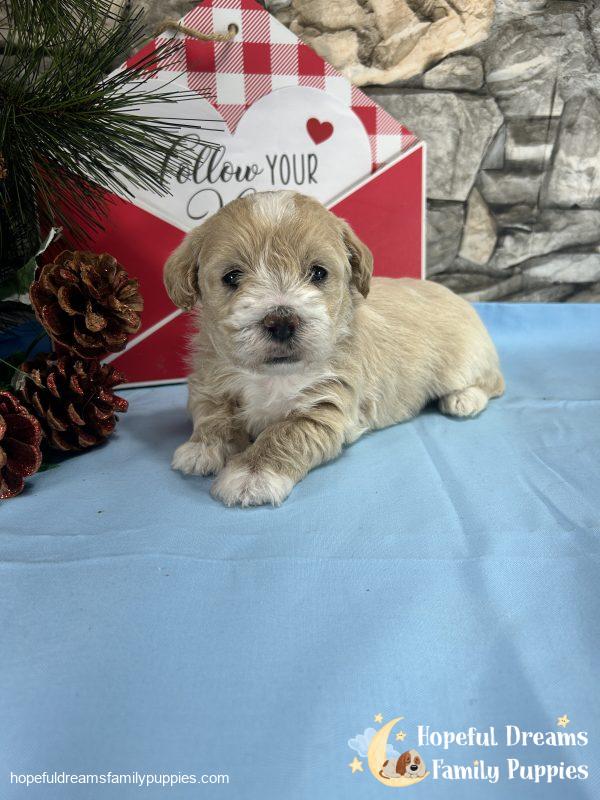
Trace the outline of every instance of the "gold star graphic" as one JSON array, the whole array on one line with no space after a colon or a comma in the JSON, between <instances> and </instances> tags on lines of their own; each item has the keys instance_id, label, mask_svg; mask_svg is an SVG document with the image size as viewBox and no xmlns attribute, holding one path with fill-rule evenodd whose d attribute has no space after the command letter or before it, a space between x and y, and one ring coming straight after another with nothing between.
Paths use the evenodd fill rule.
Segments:
<instances>
[{"instance_id":1,"label":"gold star graphic","mask_svg":"<svg viewBox=\"0 0 600 800\"><path fill-rule=\"evenodd\" d=\"M383 719L382 715L383 714L379 713L374 716L374 721L377 723L382 723Z\"/></svg>"},{"instance_id":2,"label":"gold star graphic","mask_svg":"<svg viewBox=\"0 0 600 800\"><path fill-rule=\"evenodd\" d=\"M362 761L361 761L355 756L352 762L348 765L351 769L353 774L358 771L363 773L363 768Z\"/></svg>"},{"instance_id":3,"label":"gold star graphic","mask_svg":"<svg viewBox=\"0 0 600 800\"><path fill-rule=\"evenodd\" d=\"M566 727L570 722L571 721L565 713L563 716L557 718L557 725L561 727L566 728Z\"/></svg>"},{"instance_id":4,"label":"gold star graphic","mask_svg":"<svg viewBox=\"0 0 600 800\"><path fill-rule=\"evenodd\" d=\"M404 740L406 737L406 733L403 731L399 731L396 735L396 741L404 741Z\"/></svg>"}]
</instances>

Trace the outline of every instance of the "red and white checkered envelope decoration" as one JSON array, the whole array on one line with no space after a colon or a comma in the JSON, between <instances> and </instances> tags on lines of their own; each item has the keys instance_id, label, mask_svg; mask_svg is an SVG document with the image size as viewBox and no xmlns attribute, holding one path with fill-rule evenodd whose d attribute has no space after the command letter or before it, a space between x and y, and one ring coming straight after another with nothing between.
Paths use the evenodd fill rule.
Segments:
<instances>
[{"instance_id":1,"label":"red and white checkered envelope decoration","mask_svg":"<svg viewBox=\"0 0 600 800\"><path fill-rule=\"evenodd\" d=\"M187 231L235 197L254 191L287 188L317 197L335 213L346 219L374 253L376 275L422 277L424 253L424 144L305 45L254 0L207 0L184 16L185 25L208 33L225 31L234 22L239 32L229 42L207 42L186 36L177 57L164 62L154 80L191 90L190 99L164 107L165 116L178 118L182 138L197 152L196 170L182 167L170 186L171 196L159 197L149 192L135 191L133 199L114 198L105 232L96 236L93 248L113 254L140 282L145 301L142 329L123 352L110 357L134 384L171 382L185 378L189 318L173 307L162 285L163 263ZM202 124L202 129L190 128L190 120ZM157 39L146 47L156 48Z\"/></svg>"}]
</instances>

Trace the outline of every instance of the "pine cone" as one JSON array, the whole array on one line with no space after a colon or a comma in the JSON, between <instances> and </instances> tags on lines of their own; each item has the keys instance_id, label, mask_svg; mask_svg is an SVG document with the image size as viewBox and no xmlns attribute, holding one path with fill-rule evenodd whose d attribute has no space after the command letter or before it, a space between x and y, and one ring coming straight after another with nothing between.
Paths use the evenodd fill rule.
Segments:
<instances>
[{"instance_id":1,"label":"pine cone","mask_svg":"<svg viewBox=\"0 0 600 800\"><path fill-rule=\"evenodd\" d=\"M9 391L0 391L0 500L16 496L23 490L25 477L32 475L39 469L42 459L40 445L42 434L40 424Z\"/></svg>"},{"instance_id":2,"label":"pine cone","mask_svg":"<svg viewBox=\"0 0 600 800\"><path fill-rule=\"evenodd\" d=\"M113 257L108 254L64 251L51 263L44 265L30 288L30 297L38 319L55 341L82 358L100 358L106 354L124 349L131 334L135 334L140 329L143 304L137 280L132 279Z\"/></svg>"},{"instance_id":3,"label":"pine cone","mask_svg":"<svg viewBox=\"0 0 600 800\"><path fill-rule=\"evenodd\" d=\"M75 358L71 356L47 353L38 355L32 360L23 364L20 369L30 377L22 379L19 389L22 399L41 423L48 445L54 449L64 451L80 451L101 443L113 432L117 419L114 412L127 412L128 402L112 392L113 387L124 381L124 376L110 365Z\"/></svg>"}]
</instances>

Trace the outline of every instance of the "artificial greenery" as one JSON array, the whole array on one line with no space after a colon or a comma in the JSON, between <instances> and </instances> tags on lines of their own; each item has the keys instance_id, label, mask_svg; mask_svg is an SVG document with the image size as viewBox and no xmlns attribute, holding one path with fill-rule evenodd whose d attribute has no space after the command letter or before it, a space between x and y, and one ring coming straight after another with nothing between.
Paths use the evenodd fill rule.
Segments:
<instances>
[{"instance_id":1,"label":"artificial greenery","mask_svg":"<svg viewBox=\"0 0 600 800\"><path fill-rule=\"evenodd\" d=\"M185 93L168 89L159 90L149 82L162 58L174 56L181 43L175 38L148 49L123 69L111 71L116 63L142 43L144 25L143 12L115 11L115 0L0 0L0 167L0 226L2 235L0 265L0 282L24 265L38 248L40 232L55 224L68 229L75 244L83 244L86 229L101 227L106 208L102 186L120 195L131 193L129 187L144 188L164 193L162 181L171 176L163 171L166 153L178 142L177 125L147 111L154 105L177 102ZM142 103L146 114L135 113Z\"/></svg>"},{"instance_id":2,"label":"artificial greenery","mask_svg":"<svg viewBox=\"0 0 600 800\"><path fill-rule=\"evenodd\" d=\"M12 354L6 359L0 357L0 390L11 391L14 389L14 383L15 375L18 371L18 368L25 358L25 351L20 351Z\"/></svg>"},{"instance_id":3,"label":"artificial greenery","mask_svg":"<svg viewBox=\"0 0 600 800\"><path fill-rule=\"evenodd\" d=\"M24 266L15 270L10 277L0 284L0 301L13 296L17 296L27 295L30 286L34 278L36 263L35 257L32 257Z\"/></svg>"}]
</instances>

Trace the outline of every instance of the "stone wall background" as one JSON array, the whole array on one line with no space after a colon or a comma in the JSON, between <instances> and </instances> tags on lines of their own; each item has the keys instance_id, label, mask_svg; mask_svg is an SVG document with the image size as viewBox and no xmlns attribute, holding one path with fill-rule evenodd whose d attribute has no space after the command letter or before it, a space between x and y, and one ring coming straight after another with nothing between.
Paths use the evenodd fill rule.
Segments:
<instances>
[{"instance_id":1,"label":"stone wall background","mask_svg":"<svg viewBox=\"0 0 600 800\"><path fill-rule=\"evenodd\" d=\"M473 300L600 302L600 2L593 0L263 0L270 11L428 144L428 276ZM165 17L184 13L196 3L177 0L142 0L149 13L149 29Z\"/></svg>"}]
</instances>

